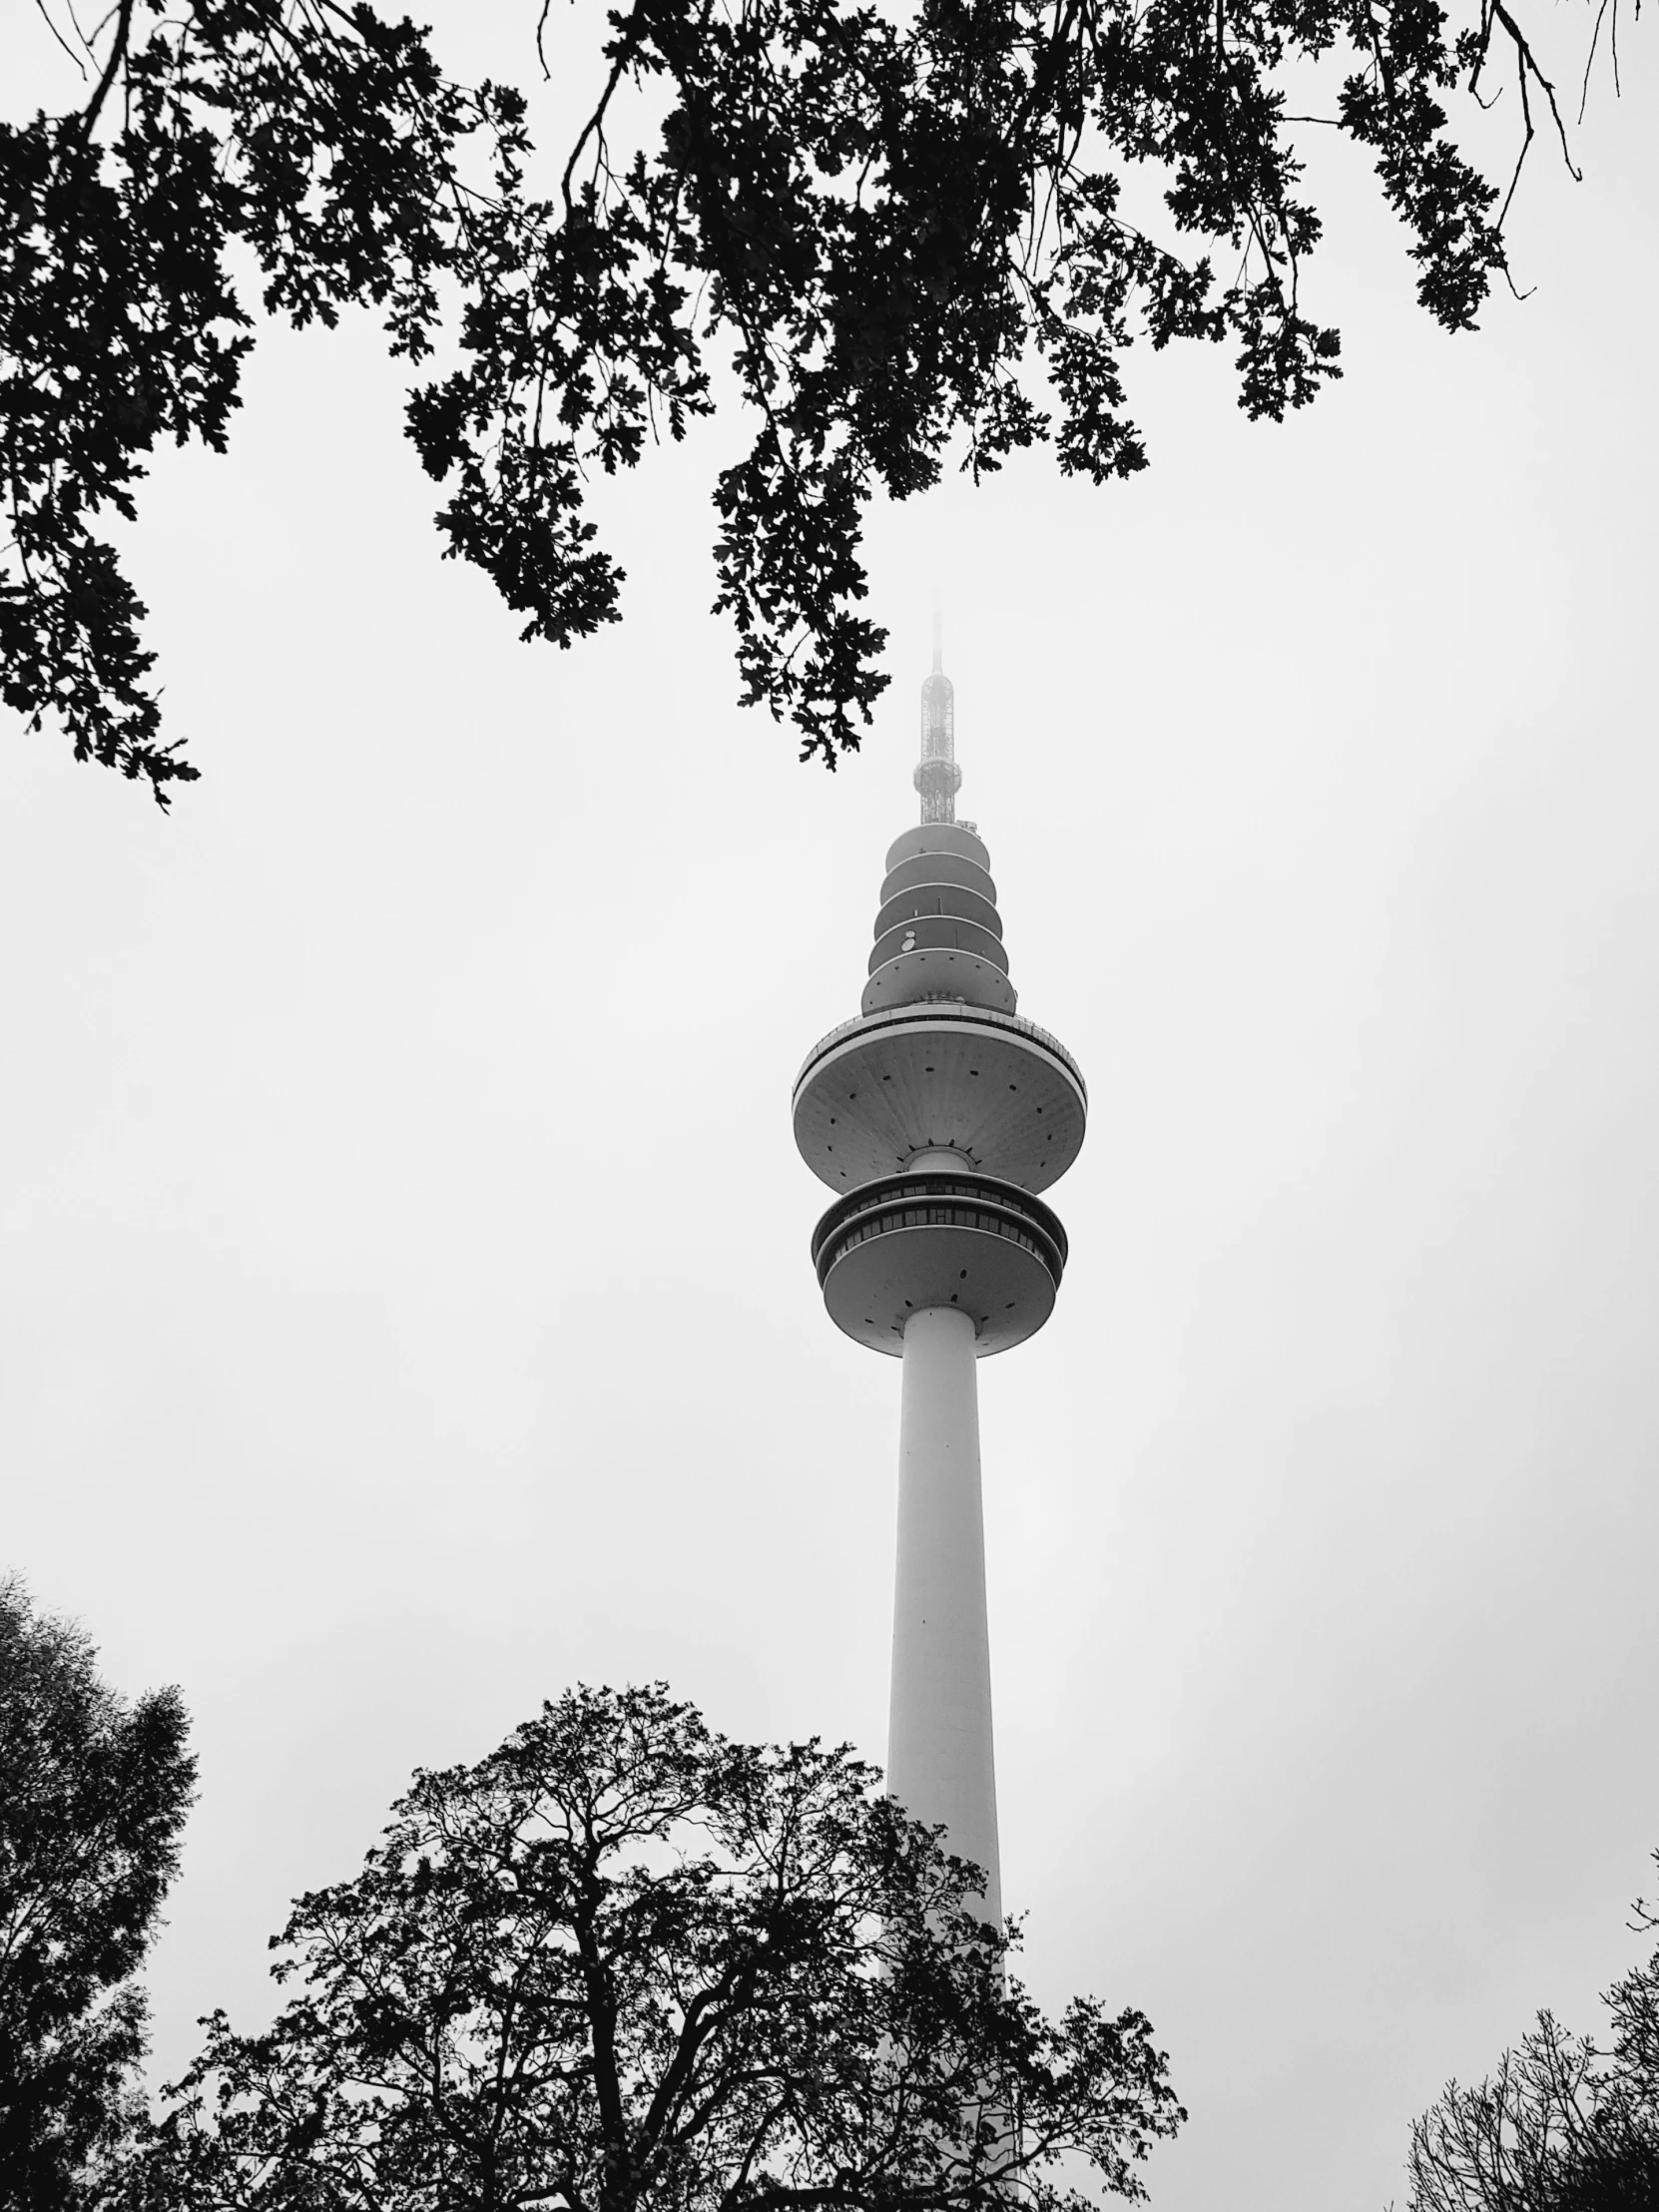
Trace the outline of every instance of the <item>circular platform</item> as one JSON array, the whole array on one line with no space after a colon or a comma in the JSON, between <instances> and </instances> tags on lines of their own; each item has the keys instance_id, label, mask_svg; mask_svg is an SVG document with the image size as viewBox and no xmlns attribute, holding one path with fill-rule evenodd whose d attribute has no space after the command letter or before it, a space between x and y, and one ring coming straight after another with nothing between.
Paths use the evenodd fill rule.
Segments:
<instances>
[{"instance_id":1,"label":"circular platform","mask_svg":"<svg viewBox=\"0 0 1659 2212\"><path fill-rule=\"evenodd\" d=\"M859 1018L832 1032L814 1049L797 1080L794 1098L794 1134L803 1157L825 1183L846 1192L899 1170L919 1151L945 1149L960 1153L973 1170L1033 1192L1044 1189L1066 1171L1079 1152L1086 1127L1087 1093L1080 1070L1060 1042L1021 1018L954 1002L922 1002Z\"/></svg>"},{"instance_id":2,"label":"circular platform","mask_svg":"<svg viewBox=\"0 0 1659 2212\"><path fill-rule=\"evenodd\" d=\"M975 945L977 933L958 927L934 933L934 941L902 943L902 932L893 932L900 948L870 974L861 994L860 1009L866 1015L895 1007L951 998L976 1007L1013 1014L1019 997L1006 973L1006 954L993 959Z\"/></svg>"},{"instance_id":3,"label":"circular platform","mask_svg":"<svg viewBox=\"0 0 1659 2212\"><path fill-rule=\"evenodd\" d=\"M901 1354L904 1327L910 1313L933 1307L956 1307L974 1320L978 1357L992 1356L1023 1341L1042 1327L1051 1313L1067 1255L1064 1231L1051 1210L1024 1191L998 1178L933 1170L877 1180L836 1203L820 1221L813 1240L813 1258L830 1317L845 1334L867 1347L894 1356Z\"/></svg>"}]
</instances>

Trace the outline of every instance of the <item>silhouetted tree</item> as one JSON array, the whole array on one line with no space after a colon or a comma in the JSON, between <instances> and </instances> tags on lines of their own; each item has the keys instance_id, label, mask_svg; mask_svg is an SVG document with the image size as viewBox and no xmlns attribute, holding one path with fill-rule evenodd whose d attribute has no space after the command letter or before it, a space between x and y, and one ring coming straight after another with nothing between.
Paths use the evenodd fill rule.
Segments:
<instances>
[{"instance_id":1,"label":"silhouetted tree","mask_svg":"<svg viewBox=\"0 0 1659 2212\"><path fill-rule=\"evenodd\" d=\"M1659 2212L1659 1955L1658 1951L1604 1994L1614 2032L1606 2049L1568 2031L1546 2010L1515 2052L1504 2052L1495 2075L1468 2089L1454 2082L1413 2129L1409 2162L1410 2212ZM1659 1919L1638 1904L1638 1927L1659 1930Z\"/></svg>"},{"instance_id":2,"label":"silhouetted tree","mask_svg":"<svg viewBox=\"0 0 1659 2212\"><path fill-rule=\"evenodd\" d=\"M138 2112L129 2077L145 2048L145 1999L131 1978L145 1953L178 1859L180 1833L194 1792L195 1766L185 1749L188 1720L176 1690L157 1690L129 1707L96 1675L94 1649L78 1627L38 1615L18 1582L0 1582L0 2202L11 2212L55 2212L74 2205L129 2135Z\"/></svg>"},{"instance_id":3,"label":"silhouetted tree","mask_svg":"<svg viewBox=\"0 0 1659 2212\"><path fill-rule=\"evenodd\" d=\"M532 637L567 644L617 617L620 573L583 512L586 479L637 463L648 438L715 408L709 341L730 352L756 438L718 480L717 605L735 618L746 700L769 703L830 767L868 717L884 634L862 616L861 515L876 488L899 499L933 483L952 452L976 474L1049 437L1063 470L1101 481L1146 463L1121 376L1134 338L1231 343L1246 412L1278 419L1338 373L1339 335L1305 310L1302 277L1323 224L1304 192L1295 132L1324 122L1369 152L1382 197L1405 226L1422 305L1448 330L1469 327L1504 257L1500 196L1446 136L1448 96L1482 100L1495 71L1515 79L1522 162L1538 125L1566 138L1516 0L1476 0L1461 28L1426 0L926 0L895 15L863 0L616 0L593 71L593 111L536 190L520 93L446 79L421 33L357 0L115 0L85 40L68 5L38 0L87 80L77 108L0 131L0 437L11 548L0 582L0 693L34 725L58 719L77 751L167 788L195 772L162 734L134 593L95 525L101 508L126 515L156 439L225 441L252 322L229 257L258 265L267 312L303 324L363 301L383 312L392 351L418 364L459 336L459 360L413 388L407 432L447 498L437 517L448 551L484 568Z\"/></svg>"},{"instance_id":4,"label":"silhouetted tree","mask_svg":"<svg viewBox=\"0 0 1659 2212\"><path fill-rule=\"evenodd\" d=\"M215 2014L207 2045L130 2179L129 2202L153 2212L239 2207L241 2212L501 2212L530 2205L574 2212L945 2212L1016 2204L1033 2212L1083 2212L1101 2193L1142 2196L1136 2162L1181 2120L1144 2018L1078 1998L1050 2022L1005 1975L1008 1941L963 1911L981 1877L896 1813L872 1773L840 1750L745 1748L717 1736L660 1688L569 1692L477 1766L419 1775L357 1879L297 1901L276 1972L293 1991L270 2032L244 2037Z\"/></svg>"}]
</instances>

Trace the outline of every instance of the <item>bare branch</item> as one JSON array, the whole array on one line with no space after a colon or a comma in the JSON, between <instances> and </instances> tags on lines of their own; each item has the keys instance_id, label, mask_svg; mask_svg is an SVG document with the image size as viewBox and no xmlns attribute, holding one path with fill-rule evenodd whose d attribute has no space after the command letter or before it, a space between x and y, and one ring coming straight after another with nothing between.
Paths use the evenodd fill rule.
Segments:
<instances>
[{"instance_id":1,"label":"bare branch","mask_svg":"<svg viewBox=\"0 0 1659 2212\"><path fill-rule=\"evenodd\" d=\"M35 0L36 8L54 38L84 80L87 73L83 59L70 46L55 21L45 0Z\"/></svg>"},{"instance_id":2,"label":"bare branch","mask_svg":"<svg viewBox=\"0 0 1659 2212\"><path fill-rule=\"evenodd\" d=\"M133 21L135 0L118 0L115 25L109 56L88 104L79 120L80 136L88 142L108 94L127 57Z\"/></svg>"}]
</instances>

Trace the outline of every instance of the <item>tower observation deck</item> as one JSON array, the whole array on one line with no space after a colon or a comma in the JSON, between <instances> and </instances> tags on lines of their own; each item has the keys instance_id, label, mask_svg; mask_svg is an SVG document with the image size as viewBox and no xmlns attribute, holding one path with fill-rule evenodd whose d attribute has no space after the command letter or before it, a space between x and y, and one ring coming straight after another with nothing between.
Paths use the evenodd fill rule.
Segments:
<instances>
[{"instance_id":1,"label":"tower observation deck","mask_svg":"<svg viewBox=\"0 0 1659 2212\"><path fill-rule=\"evenodd\" d=\"M824 1037L808 1057L793 1092L795 1140L807 1164L836 1195L813 1235L812 1256L830 1319L855 1342L903 1361L888 1788L914 1817L946 1827L949 1848L986 1871L985 1914L1001 1919L975 1362L1025 1341L1049 1319L1068 1256L1063 1227L1038 1196L1069 1168L1084 1141L1088 1097L1078 1066L1058 1040L1018 1014L987 850L972 825L955 821L954 705L935 626L933 668L921 691L921 753L914 775L922 820L888 848L859 1015Z\"/></svg>"}]
</instances>

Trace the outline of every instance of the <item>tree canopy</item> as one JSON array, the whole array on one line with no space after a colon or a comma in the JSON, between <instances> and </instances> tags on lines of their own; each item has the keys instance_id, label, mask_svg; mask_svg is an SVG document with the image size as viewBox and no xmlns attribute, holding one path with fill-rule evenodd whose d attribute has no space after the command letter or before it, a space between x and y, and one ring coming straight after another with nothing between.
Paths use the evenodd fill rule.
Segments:
<instances>
[{"instance_id":1,"label":"tree canopy","mask_svg":"<svg viewBox=\"0 0 1659 2212\"><path fill-rule=\"evenodd\" d=\"M948 2212L1017 2204L1034 2212L1084 2212L1106 2195L1143 2196L1138 2162L1182 2120L1144 2017L1077 1997L1052 2021L1006 1973L1013 1939L972 1917L980 1871L946 1856L935 1832L909 1825L844 1749L744 1747L716 1735L661 1688L570 1691L476 1766L419 1774L357 1878L299 1900L279 1939L276 1974L291 1992L268 2033L237 2034L222 2013L129 2180L124 2202L145 2212L428 2212L548 2207L570 2212Z\"/></svg>"},{"instance_id":2,"label":"tree canopy","mask_svg":"<svg viewBox=\"0 0 1659 2212\"><path fill-rule=\"evenodd\" d=\"M181 1830L194 1794L195 1765L185 1749L188 1721L177 1690L154 1691L129 1707L98 1677L91 1643L75 1626L38 1615L20 1584L0 1582L0 2201L20 2212L55 2212L78 2203L89 2173L109 2164L139 2117L130 2072L145 2050L145 2001L132 1976L145 1954L178 1861Z\"/></svg>"},{"instance_id":3,"label":"tree canopy","mask_svg":"<svg viewBox=\"0 0 1659 2212\"><path fill-rule=\"evenodd\" d=\"M61 724L77 752L147 780L159 799L195 770L163 729L137 600L97 517L134 514L135 490L158 438L225 445L256 318L232 265L257 267L266 315L329 323L352 301L380 310L391 349L414 367L406 430L444 497L436 517L446 553L479 564L533 637L566 645L619 617L622 574L585 509L585 487L715 409L728 354L755 438L715 485L717 606L735 621L744 697L795 723L804 752L832 765L870 716L884 634L862 611L861 521L871 496L916 494L955 456L976 475L1047 439L1064 471L1101 481L1146 465L1123 376L1127 349L1187 338L1231 345L1245 411L1278 420L1339 373L1339 334L1308 309L1304 276L1323 225L1305 190L1298 134L1325 125L1362 147L1405 233L1423 306L1448 330L1469 328L1504 262L1506 193L1467 162L1448 130L1447 100L1482 101L1501 71L1518 89L1518 156L1561 119L1516 0L1478 0L1460 25L1431 0L920 0L903 12L856 0L616 0L600 54L558 56L562 76L591 71L595 104L569 146L536 160L520 91L447 78L424 33L357 0L117 0L85 39L59 0L38 0L86 81L74 108L0 129L0 416L9 539L0 578L0 693L35 726Z\"/></svg>"},{"instance_id":4,"label":"tree canopy","mask_svg":"<svg viewBox=\"0 0 1659 2212\"><path fill-rule=\"evenodd\" d=\"M1659 1954L1658 1950L1605 1992L1612 2038L1605 2046L1568 2030L1546 2009L1515 2051L1504 2051L1494 2074L1469 2088L1453 2082L1413 2129L1409 2162L1409 2212L1659 2212ZM1637 1904L1636 1926L1659 1933L1659 1917Z\"/></svg>"}]
</instances>

